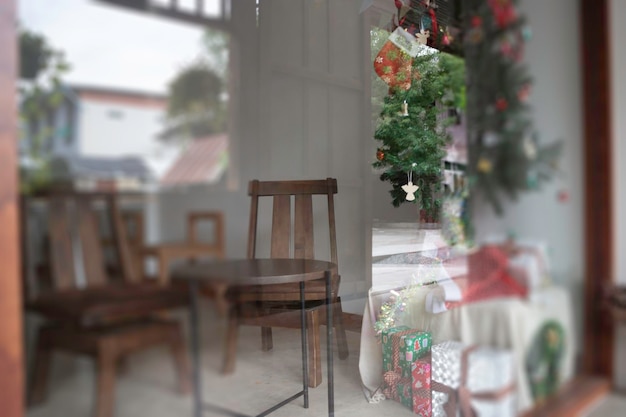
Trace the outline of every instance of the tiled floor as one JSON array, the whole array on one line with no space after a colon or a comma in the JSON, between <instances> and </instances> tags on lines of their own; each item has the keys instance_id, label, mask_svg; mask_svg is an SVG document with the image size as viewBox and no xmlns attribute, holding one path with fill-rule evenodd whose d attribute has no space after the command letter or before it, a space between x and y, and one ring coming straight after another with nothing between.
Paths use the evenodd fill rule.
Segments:
<instances>
[{"instance_id":1,"label":"tiled floor","mask_svg":"<svg viewBox=\"0 0 626 417\"><path fill-rule=\"evenodd\" d=\"M207 399L218 405L253 415L298 391L301 377L299 334L297 330L275 330L274 351L265 353L260 351L260 332L258 328L243 328L239 346L237 369L233 375L221 376L218 372L221 361L220 336L223 332L223 323L213 318L211 311L206 309L204 317L208 319L204 326L203 374L205 379L204 393ZM175 390L175 376L168 352L164 349L155 349L131 356L127 372L118 378L116 409L116 417L176 417L191 416L191 396L179 396ZM90 417L94 391L93 364L86 359L78 359L59 354L55 358L50 384L49 397L45 404L29 410L28 417ZM350 357L343 361L335 359L336 392L336 415L343 417L396 417L413 415L397 403L388 401L378 404L368 404L361 392L358 365L359 334L348 332ZM326 415L326 373L323 384L311 391L311 405L308 410L302 409L302 400L298 399L273 414L277 417L288 417L297 416L320 417ZM589 417L626 417L626 398L612 397L591 411ZM206 416L221 415L207 412Z\"/></svg>"},{"instance_id":2,"label":"tiled floor","mask_svg":"<svg viewBox=\"0 0 626 417\"><path fill-rule=\"evenodd\" d=\"M243 327L239 344L237 370L232 376L221 376L218 372L221 361L221 336L224 331L224 322L216 318L208 302L203 309L204 327L203 374L205 379L204 392L206 399L218 405L249 414L255 414L298 391L301 386L300 339L298 330L274 330L274 351L265 353L260 351L260 329ZM171 360L166 349L155 349L131 356L127 372L118 378L116 409L116 417L176 417L191 416L191 396L179 396L175 391L175 376ZM55 358L50 384L48 401L43 405L29 410L28 417L91 417L94 389L94 377L93 364L87 359L78 359L59 354ZM413 274L415 265L395 265L383 262L389 257L404 253L436 253L440 246L438 237L431 231L424 232L411 228L380 228L374 231L374 256L377 261L373 277L388 285L406 284ZM337 417L360 417L411 416L410 412L395 402L385 401L379 404L368 404L362 393L358 367L360 334L348 332L350 357L346 360L335 359L335 408ZM302 409L302 399L296 400L271 415L278 417L306 416L315 417L326 415L326 372L321 386L311 390L311 405L308 410ZM626 417L626 397L613 396L589 410L588 417ZM207 412L206 416L220 415ZM322 347L326 343L322 337Z\"/></svg>"},{"instance_id":3,"label":"tiled floor","mask_svg":"<svg viewBox=\"0 0 626 417\"><path fill-rule=\"evenodd\" d=\"M218 405L250 414L261 411L301 389L300 339L298 330L276 329L274 333L274 351L265 353L260 351L260 329L251 327L243 328L239 345L237 369L233 375L221 376L218 371L221 360L221 348L219 335L223 334L223 324L220 320L210 319L205 321L204 331L203 370L205 381L204 392L207 399ZM117 417L175 417L191 415L191 397L181 397L175 391L175 376L170 359L165 349L154 349L131 357L126 375L119 376L117 390ZM43 405L29 410L28 417L88 417L92 406L94 386L92 363L86 359L75 359L60 354L55 357L48 401ZM335 364L336 392L336 416L394 416L399 412L405 412L399 405L392 402L376 405L368 404L361 393L358 369L358 356L359 334L348 332L350 357L342 361L337 358ZM326 416L326 375L324 371L324 382L318 388L311 390L311 405L309 410L304 410L300 398L272 415L279 416ZM204 317L208 318L213 316L207 308ZM218 415L207 412L207 416Z\"/></svg>"}]
</instances>

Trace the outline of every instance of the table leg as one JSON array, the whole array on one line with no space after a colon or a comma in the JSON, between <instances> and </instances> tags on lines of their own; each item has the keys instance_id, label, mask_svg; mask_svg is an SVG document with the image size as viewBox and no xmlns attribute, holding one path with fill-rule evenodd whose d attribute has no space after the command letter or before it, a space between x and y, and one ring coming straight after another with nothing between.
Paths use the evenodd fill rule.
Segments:
<instances>
[{"instance_id":1,"label":"table leg","mask_svg":"<svg viewBox=\"0 0 626 417\"><path fill-rule=\"evenodd\" d=\"M304 402L304 409L309 408L308 375L308 357L307 334L306 304L305 301L305 284L303 280L300 284L301 318L301 339L302 359Z\"/></svg>"},{"instance_id":2,"label":"table leg","mask_svg":"<svg viewBox=\"0 0 626 417\"><path fill-rule=\"evenodd\" d=\"M192 280L189 284L190 296L190 324L191 346L191 352L193 379L193 417L202 417L202 391L201 370L200 347L199 324L198 299L198 283Z\"/></svg>"},{"instance_id":3,"label":"table leg","mask_svg":"<svg viewBox=\"0 0 626 417\"><path fill-rule=\"evenodd\" d=\"M327 362L328 384L328 413L329 417L334 417L334 385L333 362L333 338L334 326L332 313L333 311L331 285L332 271L328 270L325 272L326 288L326 298L327 320L326 326L327 328Z\"/></svg>"}]
</instances>

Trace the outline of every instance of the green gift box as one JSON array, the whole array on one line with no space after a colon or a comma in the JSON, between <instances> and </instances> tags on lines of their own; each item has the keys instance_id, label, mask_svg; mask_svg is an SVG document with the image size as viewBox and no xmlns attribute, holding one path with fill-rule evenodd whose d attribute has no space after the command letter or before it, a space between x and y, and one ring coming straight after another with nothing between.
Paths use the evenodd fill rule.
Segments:
<instances>
[{"instance_id":1,"label":"green gift box","mask_svg":"<svg viewBox=\"0 0 626 417\"><path fill-rule=\"evenodd\" d=\"M404 378L411 378L412 371L411 368L412 364L417 360L429 354L432 346L432 337L430 332L415 331L410 334L401 336L401 341L399 349L399 364L401 371L401 376Z\"/></svg>"},{"instance_id":2,"label":"green gift box","mask_svg":"<svg viewBox=\"0 0 626 417\"><path fill-rule=\"evenodd\" d=\"M406 334L411 332L410 328L406 326L400 326L392 328L383 331L381 336L382 342L383 370L383 372L391 371L395 371L395 367L399 365L398 362L394 363L393 340L392 335L401 332ZM396 355L396 361L400 360L399 359L399 351Z\"/></svg>"},{"instance_id":3,"label":"green gift box","mask_svg":"<svg viewBox=\"0 0 626 417\"><path fill-rule=\"evenodd\" d=\"M398 382L397 386L397 390L399 398L399 402L403 405L412 410L413 410L413 401L411 385L411 379L403 379Z\"/></svg>"}]
</instances>

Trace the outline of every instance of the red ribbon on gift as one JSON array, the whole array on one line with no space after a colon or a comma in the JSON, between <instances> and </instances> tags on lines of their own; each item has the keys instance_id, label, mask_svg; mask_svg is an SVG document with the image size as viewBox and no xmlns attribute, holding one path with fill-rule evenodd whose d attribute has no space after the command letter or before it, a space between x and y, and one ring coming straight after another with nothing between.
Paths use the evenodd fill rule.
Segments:
<instances>
[{"instance_id":1,"label":"red ribbon on gift","mask_svg":"<svg viewBox=\"0 0 626 417\"><path fill-rule=\"evenodd\" d=\"M383 374L383 392L386 397L394 400L399 401L398 384L402 382L409 383L410 385L410 380L407 378L402 378L400 373L393 371L388 371Z\"/></svg>"},{"instance_id":2,"label":"red ribbon on gift","mask_svg":"<svg viewBox=\"0 0 626 417\"><path fill-rule=\"evenodd\" d=\"M483 247L477 252L468 256L469 276L469 284L467 290L463 295L463 302L476 301L491 298L505 296L517 296L526 297L528 292L527 288L510 275L509 270L509 260L506 252L499 247L494 245L489 245Z\"/></svg>"}]
</instances>

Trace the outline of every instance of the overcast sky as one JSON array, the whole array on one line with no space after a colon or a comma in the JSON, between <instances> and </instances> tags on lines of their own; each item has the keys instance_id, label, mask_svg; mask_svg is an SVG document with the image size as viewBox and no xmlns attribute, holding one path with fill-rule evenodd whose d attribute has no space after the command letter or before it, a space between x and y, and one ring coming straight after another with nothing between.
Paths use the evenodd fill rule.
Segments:
<instances>
[{"instance_id":1,"label":"overcast sky","mask_svg":"<svg viewBox=\"0 0 626 417\"><path fill-rule=\"evenodd\" d=\"M67 60L73 68L64 79L70 82L99 86L165 92L167 83L182 66L196 58L201 52L201 29L190 25L182 25L163 18L147 16L90 0L18 0L20 24L28 29L44 34L55 48L65 51Z\"/></svg>"}]
</instances>

